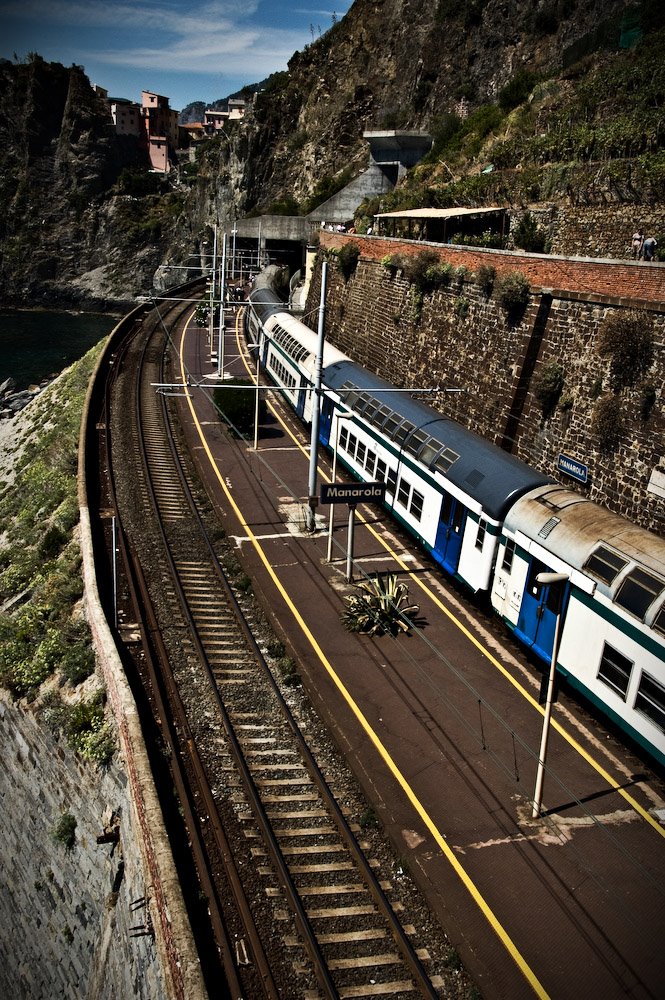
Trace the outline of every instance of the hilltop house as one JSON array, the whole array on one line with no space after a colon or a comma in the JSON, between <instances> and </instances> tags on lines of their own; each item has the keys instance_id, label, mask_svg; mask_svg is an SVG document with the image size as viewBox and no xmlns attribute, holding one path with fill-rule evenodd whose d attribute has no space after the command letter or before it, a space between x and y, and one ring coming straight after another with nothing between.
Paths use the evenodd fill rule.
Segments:
<instances>
[{"instance_id":1,"label":"hilltop house","mask_svg":"<svg viewBox=\"0 0 665 1000\"><path fill-rule=\"evenodd\" d=\"M178 145L178 112L169 108L169 98L144 90L141 96L141 104L120 98L108 98L109 109L118 135L136 135L141 146L147 151L152 169L158 172L167 173L173 165L175 151Z\"/></svg>"}]
</instances>

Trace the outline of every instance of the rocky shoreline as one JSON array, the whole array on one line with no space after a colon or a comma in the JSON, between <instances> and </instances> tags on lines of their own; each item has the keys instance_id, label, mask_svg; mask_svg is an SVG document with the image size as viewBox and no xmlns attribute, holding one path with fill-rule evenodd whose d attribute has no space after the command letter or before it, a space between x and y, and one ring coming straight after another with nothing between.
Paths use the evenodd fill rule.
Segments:
<instances>
[{"instance_id":1,"label":"rocky shoreline","mask_svg":"<svg viewBox=\"0 0 665 1000\"><path fill-rule=\"evenodd\" d=\"M0 384L0 419L12 418L45 389L54 380L55 376L44 379L37 385L30 385L26 390L15 391L16 385L14 379L8 378Z\"/></svg>"}]
</instances>

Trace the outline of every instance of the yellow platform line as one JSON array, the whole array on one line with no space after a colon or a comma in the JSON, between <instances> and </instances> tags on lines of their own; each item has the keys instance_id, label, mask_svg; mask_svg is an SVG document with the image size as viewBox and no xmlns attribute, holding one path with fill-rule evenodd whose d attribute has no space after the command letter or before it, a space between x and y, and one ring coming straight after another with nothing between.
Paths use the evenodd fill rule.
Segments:
<instances>
[{"instance_id":1,"label":"yellow platform line","mask_svg":"<svg viewBox=\"0 0 665 1000\"><path fill-rule=\"evenodd\" d=\"M224 494L273 582L313 650L374 746L390 772L404 792L443 854L532 988L535 994L543 1000L549 1000L549 995L456 856L375 731L331 664L277 576L264 551L231 494L210 450L196 412L187 382L181 345L180 362L182 379L190 411L204 450ZM190 325L188 320L185 333Z\"/></svg>"}]
</instances>

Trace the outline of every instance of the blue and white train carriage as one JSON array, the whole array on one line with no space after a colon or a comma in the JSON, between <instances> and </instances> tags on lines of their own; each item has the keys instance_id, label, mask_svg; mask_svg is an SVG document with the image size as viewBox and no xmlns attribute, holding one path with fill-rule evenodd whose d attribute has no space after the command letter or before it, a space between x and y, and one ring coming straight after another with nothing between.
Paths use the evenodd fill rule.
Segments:
<instances>
[{"instance_id":1,"label":"blue and white train carriage","mask_svg":"<svg viewBox=\"0 0 665 1000\"><path fill-rule=\"evenodd\" d=\"M338 456L359 480L386 482L386 504L396 518L409 530L450 575L463 582L474 591L488 591L501 528L506 513L518 497L549 480L520 461L422 403L346 358L324 366L325 394L322 403L320 438L322 443L338 449ZM337 426L339 413L348 414Z\"/></svg>"},{"instance_id":2,"label":"blue and white train carriage","mask_svg":"<svg viewBox=\"0 0 665 1000\"><path fill-rule=\"evenodd\" d=\"M516 501L505 519L491 595L492 605L518 639L548 663L551 658L557 612L560 608L560 642L557 660L558 672L665 766L665 540L646 531L577 494L554 484L534 490ZM544 571L565 575L565 582L543 586L535 578Z\"/></svg>"}]
</instances>

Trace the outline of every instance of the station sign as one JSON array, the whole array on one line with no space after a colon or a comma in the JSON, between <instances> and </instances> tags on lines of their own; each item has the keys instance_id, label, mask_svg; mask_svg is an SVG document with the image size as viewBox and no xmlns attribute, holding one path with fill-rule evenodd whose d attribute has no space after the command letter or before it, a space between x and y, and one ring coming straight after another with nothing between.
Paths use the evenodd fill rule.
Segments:
<instances>
[{"instance_id":1,"label":"station sign","mask_svg":"<svg viewBox=\"0 0 665 1000\"><path fill-rule=\"evenodd\" d=\"M322 504L339 503L355 504L360 503L381 503L385 497L386 486L384 482L369 482L367 483L338 483L322 484L320 498Z\"/></svg>"},{"instance_id":2,"label":"station sign","mask_svg":"<svg viewBox=\"0 0 665 1000\"><path fill-rule=\"evenodd\" d=\"M588 466L564 454L559 454L557 464L557 470L581 483L586 483L588 480Z\"/></svg>"}]
</instances>

